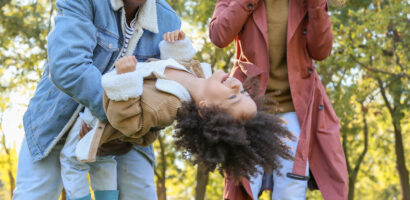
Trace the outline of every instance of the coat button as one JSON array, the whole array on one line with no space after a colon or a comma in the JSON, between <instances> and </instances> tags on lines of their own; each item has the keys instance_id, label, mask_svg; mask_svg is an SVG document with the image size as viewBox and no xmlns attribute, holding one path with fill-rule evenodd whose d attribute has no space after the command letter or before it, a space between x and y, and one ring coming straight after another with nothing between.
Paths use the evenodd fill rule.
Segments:
<instances>
[{"instance_id":1,"label":"coat button","mask_svg":"<svg viewBox=\"0 0 410 200\"><path fill-rule=\"evenodd\" d=\"M112 43L111 43L108 45L110 49L111 47L112 49Z\"/></svg>"},{"instance_id":2,"label":"coat button","mask_svg":"<svg viewBox=\"0 0 410 200\"><path fill-rule=\"evenodd\" d=\"M303 35L306 35L307 34L307 30L305 28L303 31Z\"/></svg>"},{"instance_id":3,"label":"coat button","mask_svg":"<svg viewBox=\"0 0 410 200\"><path fill-rule=\"evenodd\" d=\"M311 74L313 73L313 68L311 67L308 68L308 73Z\"/></svg>"},{"instance_id":4,"label":"coat button","mask_svg":"<svg viewBox=\"0 0 410 200\"><path fill-rule=\"evenodd\" d=\"M251 3L250 2L247 6L249 10L252 10L254 7L255 6Z\"/></svg>"},{"instance_id":5,"label":"coat button","mask_svg":"<svg viewBox=\"0 0 410 200\"><path fill-rule=\"evenodd\" d=\"M324 108L324 106L323 105L319 105L319 110L323 110Z\"/></svg>"}]
</instances>

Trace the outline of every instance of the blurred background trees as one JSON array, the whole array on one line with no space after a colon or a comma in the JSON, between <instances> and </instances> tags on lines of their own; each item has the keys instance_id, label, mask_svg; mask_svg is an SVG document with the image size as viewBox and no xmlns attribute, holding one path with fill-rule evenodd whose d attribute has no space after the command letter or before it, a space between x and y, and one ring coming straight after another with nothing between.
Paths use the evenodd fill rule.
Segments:
<instances>
[{"instance_id":1,"label":"blurred background trees","mask_svg":"<svg viewBox=\"0 0 410 200\"><path fill-rule=\"evenodd\" d=\"M324 61L317 64L317 69L326 88L341 123L341 137L348 165L349 177L349 200L399 199L410 200L409 175L410 152L409 119L409 32L410 12L409 1L391 0L329 0L334 40L332 55ZM17 163L17 153L23 134L21 127L22 121L21 116L30 98L41 75L46 55L46 36L53 26L52 18L55 14L55 0L0 0L0 199L11 199L11 193L14 188ZM157 165L155 172L158 197L162 200L169 199L222 199L223 179L219 172L204 173L201 167L191 165L175 148L172 137L173 126L164 130L160 137L155 143ZM167 0L183 20L183 30L188 34L198 51L196 59L210 63L214 69L222 69L227 71L232 64L234 50L232 45L224 49L218 49L209 42L208 26L216 0ZM308 199L322 199L319 191L308 192ZM261 199L269 199L269 193L264 193Z\"/></svg>"}]
</instances>

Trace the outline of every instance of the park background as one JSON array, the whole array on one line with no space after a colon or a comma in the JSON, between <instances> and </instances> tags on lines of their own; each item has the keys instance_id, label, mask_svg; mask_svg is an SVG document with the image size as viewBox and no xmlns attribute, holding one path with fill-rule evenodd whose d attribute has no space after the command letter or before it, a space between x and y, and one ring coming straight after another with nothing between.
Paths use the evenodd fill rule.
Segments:
<instances>
[{"instance_id":1,"label":"park background","mask_svg":"<svg viewBox=\"0 0 410 200\"><path fill-rule=\"evenodd\" d=\"M410 162L409 85L409 46L410 0L329 0L329 13L331 17L334 40L332 55L322 62L316 62L318 71L341 123L341 138L347 161L349 177L349 200L410 200L410 194L408 166ZM53 28L53 18L56 14L55 0L0 0L0 200L10 199L16 183L16 173L18 153L24 134L22 127L22 117L42 72L46 56L47 33ZM201 166L194 166L183 159L181 154L175 151L172 137L173 127L167 127L155 143L157 166L155 170L155 178L159 200L207 199L212 200L222 199L223 179L219 172L205 174ZM198 51L196 59L209 63L216 69L228 70L232 65L234 49L232 44L224 49L218 49L209 42L208 25L213 12L216 0L167 0L183 21L182 29L188 34ZM319 191L309 191L308 200L322 199ZM269 192L260 197L265 200L269 199ZM61 199L66 199L62 193Z\"/></svg>"}]
</instances>

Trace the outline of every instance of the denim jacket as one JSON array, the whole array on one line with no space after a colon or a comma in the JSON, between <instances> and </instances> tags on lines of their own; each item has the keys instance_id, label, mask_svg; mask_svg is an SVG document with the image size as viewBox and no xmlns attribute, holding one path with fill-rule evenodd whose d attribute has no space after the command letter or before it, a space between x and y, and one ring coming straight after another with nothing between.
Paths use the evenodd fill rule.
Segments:
<instances>
[{"instance_id":1,"label":"denim jacket","mask_svg":"<svg viewBox=\"0 0 410 200\"><path fill-rule=\"evenodd\" d=\"M42 77L38 84L33 98L31 99L23 120L27 143L34 161L43 159L68 131L76 120L79 112L86 106L100 121L106 122L107 118L102 103L103 90L101 84L102 74L110 70L123 48L122 22L125 18L122 0L57 0L57 6L58 14L55 18L55 27L48 35L48 57ZM139 39L132 54L140 61L144 61L148 58L160 58L160 52L158 46L164 33L179 29L181 23L177 15L164 0L149 0L140 8L138 19L142 17L145 21L139 24L142 28L139 33ZM154 156L152 145L148 147L136 147L153 160Z\"/></svg>"}]
</instances>

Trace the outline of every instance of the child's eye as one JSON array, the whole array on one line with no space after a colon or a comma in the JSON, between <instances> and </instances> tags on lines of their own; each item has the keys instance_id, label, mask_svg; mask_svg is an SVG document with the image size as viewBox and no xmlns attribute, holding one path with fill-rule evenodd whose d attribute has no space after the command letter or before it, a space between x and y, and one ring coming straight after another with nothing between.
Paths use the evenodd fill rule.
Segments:
<instances>
[{"instance_id":1,"label":"child's eye","mask_svg":"<svg viewBox=\"0 0 410 200\"><path fill-rule=\"evenodd\" d=\"M236 97L236 95L233 95L228 98L230 99L235 99Z\"/></svg>"},{"instance_id":2,"label":"child's eye","mask_svg":"<svg viewBox=\"0 0 410 200\"><path fill-rule=\"evenodd\" d=\"M242 94L249 96L251 95L249 94L247 94L249 93L245 90L242 90L241 93Z\"/></svg>"}]
</instances>

